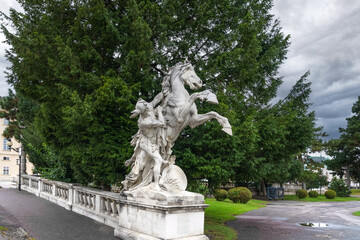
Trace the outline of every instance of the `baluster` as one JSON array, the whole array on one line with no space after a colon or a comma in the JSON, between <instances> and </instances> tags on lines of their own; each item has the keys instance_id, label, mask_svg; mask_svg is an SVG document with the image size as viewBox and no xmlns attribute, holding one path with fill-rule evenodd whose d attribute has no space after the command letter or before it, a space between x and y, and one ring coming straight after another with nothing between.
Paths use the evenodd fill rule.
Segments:
<instances>
[{"instance_id":1,"label":"baluster","mask_svg":"<svg viewBox=\"0 0 360 240\"><path fill-rule=\"evenodd\" d=\"M111 212L110 206L109 199L105 198L104 197L105 200L106 214L110 214L111 213L110 210Z\"/></svg>"},{"instance_id":2,"label":"baluster","mask_svg":"<svg viewBox=\"0 0 360 240\"><path fill-rule=\"evenodd\" d=\"M84 205L85 205L84 198L84 194L85 193L81 192L81 204Z\"/></svg>"},{"instance_id":3,"label":"baluster","mask_svg":"<svg viewBox=\"0 0 360 240\"><path fill-rule=\"evenodd\" d=\"M92 200L92 209L96 210L95 209L95 205L96 207L95 202L95 195L92 195L91 202Z\"/></svg>"},{"instance_id":4,"label":"baluster","mask_svg":"<svg viewBox=\"0 0 360 240\"><path fill-rule=\"evenodd\" d=\"M87 196L88 207L91 208L92 208L92 198L91 200L92 197L89 193Z\"/></svg>"},{"instance_id":5,"label":"baluster","mask_svg":"<svg viewBox=\"0 0 360 240\"><path fill-rule=\"evenodd\" d=\"M84 202L86 207L90 206L89 205L88 198L88 194L86 193L84 193Z\"/></svg>"},{"instance_id":6,"label":"baluster","mask_svg":"<svg viewBox=\"0 0 360 240\"><path fill-rule=\"evenodd\" d=\"M118 203L116 203L117 215L119 214L120 210L120 204Z\"/></svg>"},{"instance_id":7,"label":"baluster","mask_svg":"<svg viewBox=\"0 0 360 240\"><path fill-rule=\"evenodd\" d=\"M82 203L85 207L86 205L86 193L82 192L81 193Z\"/></svg>"},{"instance_id":8,"label":"baluster","mask_svg":"<svg viewBox=\"0 0 360 240\"><path fill-rule=\"evenodd\" d=\"M82 205L83 204L82 193L83 192L78 191L78 195L79 205Z\"/></svg>"},{"instance_id":9,"label":"baluster","mask_svg":"<svg viewBox=\"0 0 360 240\"><path fill-rule=\"evenodd\" d=\"M111 216L112 215L113 216L117 214L116 209L115 202L113 200L109 200L111 201L110 204L112 212Z\"/></svg>"}]
</instances>

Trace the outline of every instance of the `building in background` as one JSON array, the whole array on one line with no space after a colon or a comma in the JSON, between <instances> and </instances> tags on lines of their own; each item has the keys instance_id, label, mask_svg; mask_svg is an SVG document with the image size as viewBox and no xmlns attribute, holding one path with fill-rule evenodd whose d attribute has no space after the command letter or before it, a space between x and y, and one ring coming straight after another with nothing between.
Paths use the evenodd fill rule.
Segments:
<instances>
[{"instance_id":1,"label":"building in background","mask_svg":"<svg viewBox=\"0 0 360 240\"><path fill-rule=\"evenodd\" d=\"M310 157L312 160L318 163L323 163L323 161L327 160L331 160L331 157L327 155L323 152L315 152L317 153L313 153ZM340 178L340 176L336 175L333 171L329 170L328 169L326 165L324 165L324 167L322 169L322 174L327 177L327 179L330 183L334 177ZM354 181L351 178L350 184L350 188L360 188L360 184L359 183ZM346 167L344 167L343 170L344 171L343 180L347 183Z\"/></svg>"},{"instance_id":2,"label":"building in background","mask_svg":"<svg viewBox=\"0 0 360 240\"><path fill-rule=\"evenodd\" d=\"M9 123L9 120L0 117L0 137L1 141L0 152L0 181L16 181L19 173L19 153L10 148L19 149L21 144L13 138L9 140L3 137L2 134ZM32 174L34 168L33 164L26 160L26 168L27 174ZM6 143L11 140L13 144L11 148Z\"/></svg>"}]
</instances>

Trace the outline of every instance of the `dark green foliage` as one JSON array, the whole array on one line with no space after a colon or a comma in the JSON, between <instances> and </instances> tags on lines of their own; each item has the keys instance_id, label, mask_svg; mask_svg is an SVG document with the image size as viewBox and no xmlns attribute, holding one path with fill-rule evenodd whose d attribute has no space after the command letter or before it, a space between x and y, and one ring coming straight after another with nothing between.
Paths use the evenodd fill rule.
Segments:
<instances>
[{"instance_id":1,"label":"dark green foliage","mask_svg":"<svg viewBox=\"0 0 360 240\"><path fill-rule=\"evenodd\" d=\"M227 136L216 122L210 122L194 129L185 129L174 146L177 164L184 170L189 180L189 188L197 190L197 181L208 179L206 190L214 191L222 182L231 180L239 183L284 182L297 179L302 166L297 156L311 145L313 139L315 116L309 109L310 84L307 79L308 73L301 77L286 98L274 105L270 104L282 82L281 78L277 76L279 67L283 62L289 45L289 36L283 36L279 22L271 14L272 1L231 1L227 0L211 1L114 1L92 0L86 1L64 0L18 0L24 9L23 14L12 9L10 15L2 17L11 24L11 32L4 23L2 30L11 49L5 55L12 64L8 76L8 81L16 91L16 95L35 108L26 107L17 114L29 115L28 121L22 121L24 142L32 161L40 172L55 172L49 168L62 169L56 178L84 183L92 183L101 186L119 182L128 171L122 164L131 156L133 149L129 143L133 134L137 131L136 120L130 120L129 116L134 104L140 96L149 101L160 91L163 74L169 67L188 57L199 76L206 84L205 88L211 89L218 95L219 105L197 102L200 113L214 111L228 118L233 128L233 136ZM50 161L54 153L59 157L55 161Z\"/></svg>"},{"instance_id":2,"label":"dark green foliage","mask_svg":"<svg viewBox=\"0 0 360 240\"><path fill-rule=\"evenodd\" d=\"M325 197L328 199L334 199L336 197L337 193L333 190L327 190L325 193Z\"/></svg>"},{"instance_id":3,"label":"dark green foliage","mask_svg":"<svg viewBox=\"0 0 360 240\"><path fill-rule=\"evenodd\" d=\"M226 190L222 189L216 189L214 193L214 196L217 201L223 201L227 198L228 192Z\"/></svg>"},{"instance_id":4,"label":"dark green foliage","mask_svg":"<svg viewBox=\"0 0 360 240\"><path fill-rule=\"evenodd\" d=\"M297 198L302 199L306 197L307 197L308 194L306 190L304 189L298 189L296 192L296 194Z\"/></svg>"},{"instance_id":5,"label":"dark green foliage","mask_svg":"<svg viewBox=\"0 0 360 240\"><path fill-rule=\"evenodd\" d=\"M208 197L210 193L209 189L206 182L199 180L188 181L187 191L199 193L203 195L204 197Z\"/></svg>"},{"instance_id":6,"label":"dark green foliage","mask_svg":"<svg viewBox=\"0 0 360 240\"><path fill-rule=\"evenodd\" d=\"M306 186L307 189L320 188L321 188L328 185L330 183L327 181L327 177L320 174L316 172L306 171L304 172L303 179L305 180Z\"/></svg>"},{"instance_id":7,"label":"dark green foliage","mask_svg":"<svg viewBox=\"0 0 360 240\"><path fill-rule=\"evenodd\" d=\"M352 108L352 116L346 119L347 121L347 126L345 129L341 128L339 130L341 134L340 139L334 139L330 140L327 146L327 153L334 158L326 162L326 164L330 170L332 170L341 177L344 175L343 167L348 167L348 174L347 178L350 179L351 178L356 181L360 181L360 161L359 163L360 154L360 95L357 100L354 104Z\"/></svg>"},{"instance_id":8,"label":"dark green foliage","mask_svg":"<svg viewBox=\"0 0 360 240\"><path fill-rule=\"evenodd\" d=\"M71 181L71 176L69 176L67 170L66 166L64 166L60 159L59 154L55 153L52 149L48 148L44 143L44 146L40 149L36 148L30 144L29 144L27 148L38 167L35 171L36 172L41 173L41 176L47 179L69 182ZM38 162L44 163L45 166L42 165ZM36 158L34 156L35 154Z\"/></svg>"},{"instance_id":9,"label":"dark green foliage","mask_svg":"<svg viewBox=\"0 0 360 240\"><path fill-rule=\"evenodd\" d=\"M244 187L235 187L237 188L233 188L228 191L228 198L234 202L235 203L246 203L252 198L252 194L250 190Z\"/></svg>"},{"instance_id":10,"label":"dark green foliage","mask_svg":"<svg viewBox=\"0 0 360 240\"><path fill-rule=\"evenodd\" d=\"M351 192L348 187L344 181L344 180L334 177L331 182L330 185L330 189L335 191L337 195L337 196L342 197L349 197L351 193Z\"/></svg>"},{"instance_id":11,"label":"dark green foliage","mask_svg":"<svg viewBox=\"0 0 360 240\"><path fill-rule=\"evenodd\" d=\"M315 161L311 158L307 157L303 160L306 165L306 170L302 171L301 175L298 179L306 183L306 188L309 189L318 188L322 189L321 188L328 185L330 183L327 181L327 177L323 175L322 168L324 167L324 163L319 163Z\"/></svg>"},{"instance_id":12,"label":"dark green foliage","mask_svg":"<svg viewBox=\"0 0 360 240\"><path fill-rule=\"evenodd\" d=\"M318 192L316 191L309 191L308 193L309 197L313 198L317 198L318 196Z\"/></svg>"}]
</instances>

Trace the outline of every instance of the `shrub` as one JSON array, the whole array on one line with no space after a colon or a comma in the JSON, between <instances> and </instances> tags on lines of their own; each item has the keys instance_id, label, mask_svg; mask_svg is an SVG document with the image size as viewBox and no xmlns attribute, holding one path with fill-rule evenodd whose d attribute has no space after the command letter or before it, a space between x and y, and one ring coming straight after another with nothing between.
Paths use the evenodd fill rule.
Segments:
<instances>
[{"instance_id":1,"label":"shrub","mask_svg":"<svg viewBox=\"0 0 360 240\"><path fill-rule=\"evenodd\" d=\"M246 203L252 198L252 194L250 190L244 187L235 187L237 188L230 189L228 192L228 198L234 202L235 203Z\"/></svg>"},{"instance_id":2,"label":"shrub","mask_svg":"<svg viewBox=\"0 0 360 240\"><path fill-rule=\"evenodd\" d=\"M339 179L335 177L336 178L333 178L330 184L330 189L335 191L337 195L337 196L344 197L349 197L351 193L348 188L345 182L341 179Z\"/></svg>"},{"instance_id":3,"label":"shrub","mask_svg":"<svg viewBox=\"0 0 360 240\"><path fill-rule=\"evenodd\" d=\"M304 189L298 189L296 192L296 196L300 199L304 199L307 195L307 191Z\"/></svg>"},{"instance_id":4,"label":"shrub","mask_svg":"<svg viewBox=\"0 0 360 240\"><path fill-rule=\"evenodd\" d=\"M327 190L325 193L325 197L328 199L334 199L336 196L336 192L333 190Z\"/></svg>"},{"instance_id":5,"label":"shrub","mask_svg":"<svg viewBox=\"0 0 360 240\"><path fill-rule=\"evenodd\" d=\"M313 198L317 198L318 196L318 192L316 191L309 191L308 193L309 197Z\"/></svg>"},{"instance_id":6,"label":"shrub","mask_svg":"<svg viewBox=\"0 0 360 240\"><path fill-rule=\"evenodd\" d=\"M214 193L214 196L217 201L223 201L227 198L228 192L226 190L222 189L216 189Z\"/></svg>"}]
</instances>

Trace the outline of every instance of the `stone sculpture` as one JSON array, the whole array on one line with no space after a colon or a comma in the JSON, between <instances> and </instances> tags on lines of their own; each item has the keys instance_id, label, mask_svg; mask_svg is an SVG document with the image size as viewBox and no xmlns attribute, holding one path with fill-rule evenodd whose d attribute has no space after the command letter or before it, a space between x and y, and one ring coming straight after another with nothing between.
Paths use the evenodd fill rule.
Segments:
<instances>
[{"instance_id":1,"label":"stone sculpture","mask_svg":"<svg viewBox=\"0 0 360 240\"><path fill-rule=\"evenodd\" d=\"M141 99L138 100L135 110L132 113L131 117L139 116L138 123L139 130L133 137L131 144L135 147L133 156L124 164L128 166L132 164L131 172L126 177L122 183L124 187L124 194L130 194L135 191L140 191L145 188L156 191L175 192L181 192L185 190L187 186L187 180L185 175L181 169L175 165L175 156L172 155L172 148L176 140L183 129L188 126L193 128L202 124L211 119L216 119L227 134L232 135L232 130L227 118L222 116L217 113L212 111L204 114L198 114L197 107L195 103L196 99L204 100L210 103L217 104L218 102L215 94L208 90L194 93L190 95L184 86L187 85L193 90L201 88L203 84L201 80L196 74L193 67L189 62L185 61L184 63L181 62L172 67L164 78L162 85L162 91L149 103Z\"/></svg>"}]
</instances>

